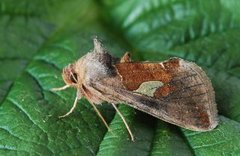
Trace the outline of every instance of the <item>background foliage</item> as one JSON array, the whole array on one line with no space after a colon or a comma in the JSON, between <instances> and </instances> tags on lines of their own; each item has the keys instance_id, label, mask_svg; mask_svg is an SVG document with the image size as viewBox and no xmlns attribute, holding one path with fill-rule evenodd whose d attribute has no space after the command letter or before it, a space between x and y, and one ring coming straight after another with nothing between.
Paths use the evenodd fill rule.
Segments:
<instances>
[{"instance_id":1,"label":"background foliage","mask_svg":"<svg viewBox=\"0 0 240 156\"><path fill-rule=\"evenodd\" d=\"M0 151L0 155L97 155L101 156L120 155L138 156L151 155L185 155L239 155L240 149L240 55L240 0L217 0L213 1L189 0L131 0L127 1L117 0L103 0L99 1L79 0L20 0L0 0L0 7ZM150 116L123 105L119 106L131 127L136 138L134 143L130 142L127 132L120 118L109 105L103 104L99 108L108 121L113 133L108 132L86 100L82 99L79 103L77 108L71 116L60 120L56 117L68 111L72 105L76 92L72 89L61 92L50 92L50 88L62 86L61 69L68 64L77 59L93 48L92 38L97 35L102 39L105 46L112 55L120 57L126 50L131 52L135 60L163 60L173 56L181 57L195 62L202 66L211 79L215 89L220 118L220 125L212 131L203 133L186 130L163 122Z\"/></svg>"}]
</instances>

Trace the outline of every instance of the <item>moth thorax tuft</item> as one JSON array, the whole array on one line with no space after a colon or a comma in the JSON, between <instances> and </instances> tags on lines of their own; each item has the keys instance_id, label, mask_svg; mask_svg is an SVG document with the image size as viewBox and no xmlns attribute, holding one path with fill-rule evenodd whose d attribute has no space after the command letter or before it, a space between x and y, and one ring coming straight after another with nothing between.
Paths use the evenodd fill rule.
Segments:
<instances>
[{"instance_id":1,"label":"moth thorax tuft","mask_svg":"<svg viewBox=\"0 0 240 156\"><path fill-rule=\"evenodd\" d=\"M95 37L93 41L94 43L94 52L99 53L104 53L104 48L102 46L101 42L96 38Z\"/></svg>"}]
</instances>

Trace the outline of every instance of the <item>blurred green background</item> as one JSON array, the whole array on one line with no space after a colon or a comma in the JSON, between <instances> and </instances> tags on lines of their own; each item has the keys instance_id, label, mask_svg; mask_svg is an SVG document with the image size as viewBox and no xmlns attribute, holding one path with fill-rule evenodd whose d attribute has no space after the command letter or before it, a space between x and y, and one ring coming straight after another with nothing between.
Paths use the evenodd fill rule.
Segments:
<instances>
[{"instance_id":1,"label":"blurred green background","mask_svg":"<svg viewBox=\"0 0 240 156\"><path fill-rule=\"evenodd\" d=\"M200 156L240 155L240 28L240 0L216 0L212 1L194 0L103 0L99 1L85 0L0 0L0 155L70 155L91 156L95 155L102 156L161 156L179 156L196 155ZM197 63L206 71L212 81L216 94L216 100L218 105L220 122L217 128L209 132L192 132L166 123L124 105L119 107L126 118L136 138L134 143L130 141L125 127L120 118L108 104L104 104L98 107L109 123L113 133L108 132L85 98L80 100L73 114L60 120L56 117L65 113L71 108L76 92L72 89L60 92L50 92L50 88L62 86L61 69L68 64L76 60L93 48L92 40L94 36L98 36L112 55L119 57L123 55L125 51L130 51L135 60L161 61L172 56L180 57Z\"/></svg>"}]
</instances>

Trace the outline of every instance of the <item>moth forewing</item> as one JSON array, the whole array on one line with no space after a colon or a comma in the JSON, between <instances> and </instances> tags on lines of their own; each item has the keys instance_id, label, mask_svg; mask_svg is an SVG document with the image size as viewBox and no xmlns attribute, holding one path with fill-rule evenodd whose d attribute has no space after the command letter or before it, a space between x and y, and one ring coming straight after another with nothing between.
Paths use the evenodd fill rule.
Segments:
<instances>
[{"instance_id":1,"label":"moth forewing","mask_svg":"<svg viewBox=\"0 0 240 156\"><path fill-rule=\"evenodd\" d=\"M217 113L214 92L210 81L202 69L194 63L178 58L173 58L169 60L159 63L121 63L116 65L116 69L121 78L123 84L128 92L127 92L125 97L131 97L129 104L133 107L166 121L188 129L200 131L212 130L217 124ZM143 92L146 87L139 91L140 94L135 94L136 90L139 90L144 83L151 83L158 81L164 84L157 89L153 87L152 91L155 91L152 96ZM121 91L121 94L125 91ZM140 75L140 78L137 76Z\"/></svg>"}]
</instances>

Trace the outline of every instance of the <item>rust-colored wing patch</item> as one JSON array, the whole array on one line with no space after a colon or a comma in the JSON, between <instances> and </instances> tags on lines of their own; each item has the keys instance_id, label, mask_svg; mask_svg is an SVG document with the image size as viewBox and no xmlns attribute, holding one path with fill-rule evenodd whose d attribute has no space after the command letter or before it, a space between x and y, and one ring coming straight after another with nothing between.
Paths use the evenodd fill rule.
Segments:
<instances>
[{"instance_id":1,"label":"rust-colored wing patch","mask_svg":"<svg viewBox=\"0 0 240 156\"><path fill-rule=\"evenodd\" d=\"M165 85L157 89L154 94L154 97L158 98L162 97L166 97L167 96L175 90L176 90L176 87L175 86L171 86L168 84Z\"/></svg>"},{"instance_id":2,"label":"rust-colored wing patch","mask_svg":"<svg viewBox=\"0 0 240 156\"><path fill-rule=\"evenodd\" d=\"M132 90L137 90L142 83L150 81L159 81L163 83L164 84L168 83L172 80L173 76L172 70L176 70L179 66L179 60L176 58L169 60L168 62L158 63L150 63L146 62L142 63L130 63L128 62L124 63L120 63L115 65L119 75L121 77L123 85L125 86L127 90L134 91Z\"/></svg>"}]
</instances>

